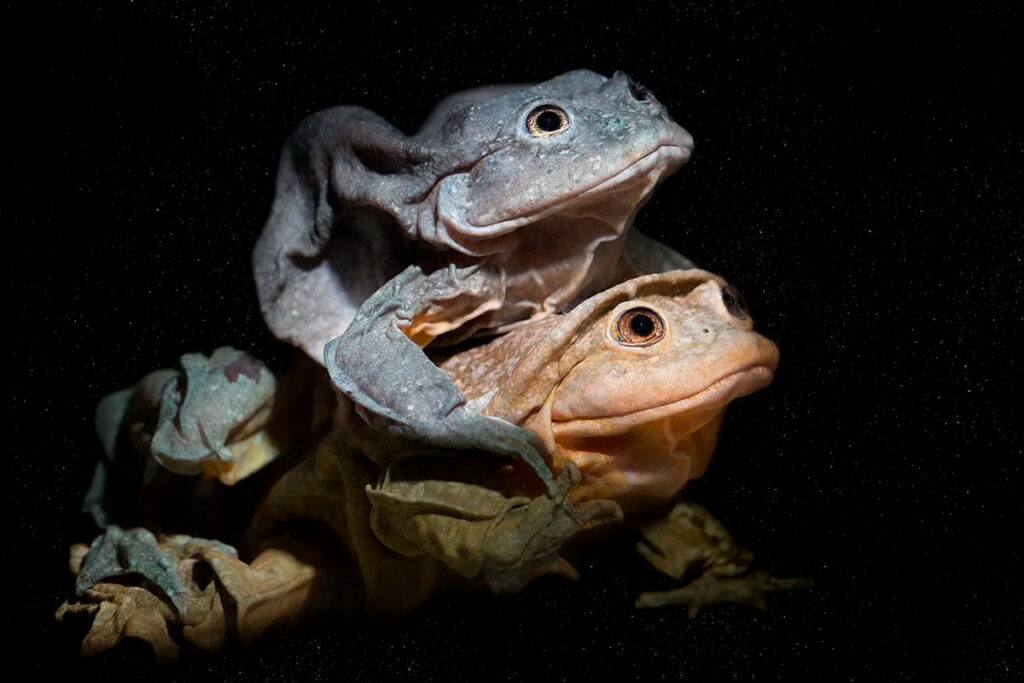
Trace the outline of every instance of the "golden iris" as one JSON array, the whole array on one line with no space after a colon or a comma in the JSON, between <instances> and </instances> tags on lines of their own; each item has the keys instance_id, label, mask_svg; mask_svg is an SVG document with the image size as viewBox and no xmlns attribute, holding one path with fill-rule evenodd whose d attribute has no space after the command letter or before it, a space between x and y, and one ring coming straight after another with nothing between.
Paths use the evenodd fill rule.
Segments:
<instances>
[{"instance_id":1,"label":"golden iris","mask_svg":"<svg viewBox=\"0 0 1024 683\"><path fill-rule=\"evenodd\" d=\"M626 311L619 317L613 329L613 335L616 340L625 345L636 346L646 346L658 342L665 334L665 323L658 314L649 308L634 308Z\"/></svg>"},{"instance_id":2,"label":"golden iris","mask_svg":"<svg viewBox=\"0 0 1024 683\"><path fill-rule=\"evenodd\" d=\"M559 107L550 104L537 107L527 116L527 130L536 137L549 137L563 132L569 127L569 118L567 113Z\"/></svg>"}]
</instances>

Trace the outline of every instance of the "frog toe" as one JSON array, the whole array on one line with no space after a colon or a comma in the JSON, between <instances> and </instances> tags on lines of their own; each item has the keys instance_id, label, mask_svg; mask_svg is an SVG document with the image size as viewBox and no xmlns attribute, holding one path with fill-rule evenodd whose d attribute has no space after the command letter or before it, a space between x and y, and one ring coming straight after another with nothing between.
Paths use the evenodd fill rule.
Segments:
<instances>
[{"instance_id":1,"label":"frog toe","mask_svg":"<svg viewBox=\"0 0 1024 683\"><path fill-rule=\"evenodd\" d=\"M705 574L683 587L667 591L642 593L634 603L636 608L682 605L688 607L688 616L693 619L702 607L715 604L739 604L755 607L763 611L767 608L766 597L769 592L787 591L811 587L814 580L807 578L779 578L760 570L739 576L721 576L713 574Z\"/></svg>"},{"instance_id":2,"label":"frog toe","mask_svg":"<svg viewBox=\"0 0 1024 683\"><path fill-rule=\"evenodd\" d=\"M172 549L159 546L155 536L146 529L140 528L125 530L115 526L110 526L94 540L83 561L76 580L76 593L80 596L98 583L107 579L136 575L141 576L159 587L179 612L183 614L186 607L186 588L177 570L179 559Z\"/></svg>"}]
</instances>

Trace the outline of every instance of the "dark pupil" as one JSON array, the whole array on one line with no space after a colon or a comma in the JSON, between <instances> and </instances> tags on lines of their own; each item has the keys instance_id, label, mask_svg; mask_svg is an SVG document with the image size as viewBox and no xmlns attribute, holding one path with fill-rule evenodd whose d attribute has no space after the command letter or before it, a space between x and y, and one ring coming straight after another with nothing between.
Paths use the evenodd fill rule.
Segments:
<instances>
[{"instance_id":1,"label":"dark pupil","mask_svg":"<svg viewBox=\"0 0 1024 683\"><path fill-rule=\"evenodd\" d=\"M537 125L543 132L553 132L558 130L562 124L562 119L556 112L548 110L539 114L536 120Z\"/></svg>"},{"instance_id":2,"label":"dark pupil","mask_svg":"<svg viewBox=\"0 0 1024 683\"><path fill-rule=\"evenodd\" d=\"M653 331L654 327L654 322L649 316L642 314L637 314L630 319L629 325L632 332L637 335L643 337L650 335Z\"/></svg>"}]
</instances>

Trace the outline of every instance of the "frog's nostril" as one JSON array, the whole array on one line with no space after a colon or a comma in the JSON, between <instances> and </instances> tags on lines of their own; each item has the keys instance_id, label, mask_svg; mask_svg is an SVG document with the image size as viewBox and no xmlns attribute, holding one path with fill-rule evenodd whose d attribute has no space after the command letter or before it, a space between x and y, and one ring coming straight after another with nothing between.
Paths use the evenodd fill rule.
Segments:
<instances>
[{"instance_id":1,"label":"frog's nostril","mask_svg":"<svg viewBox=\"0 0 1024 683\"><path fill-rule=\"evenodd\" d=\"M649 100L650 91L640 83L635 81L627 75L626 78L630 93L635 100L643 102Z\"/></svg>"},{"instance_id":2,"label":"frog's nostril","mask_svg":"<svg viewBox=\"0 0 1024 683\"><path fill-rule=\"evenodd\" d=\"M725 285L721 290L721 295L723 303L730 314L739 319L746 319L749 315L746 303L741 293L733 287L729 285Z\"/></svg>"}]
</instances>

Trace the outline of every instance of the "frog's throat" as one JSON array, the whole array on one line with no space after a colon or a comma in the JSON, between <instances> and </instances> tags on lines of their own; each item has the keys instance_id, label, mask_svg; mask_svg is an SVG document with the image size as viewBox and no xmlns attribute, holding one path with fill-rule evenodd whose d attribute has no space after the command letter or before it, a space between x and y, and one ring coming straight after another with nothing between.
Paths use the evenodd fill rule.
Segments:
<instances>
[{"instance_id":1,"label":"frog's throat","mask_svg":"<svg viewBox=\"0 0 1024 683\"><path fill-rule=\"evenodd\" d=\"M420 225L422 237L428 241L436 242L470 255L493 253L496 249L481 249L478 243L507 235L523 226L566 211L576 205L613 192L617 193L634 184L640 186L634 207L639 204L663 178L684 164L690 158L691 148L664 142L643 156L611 175L580 189L571 195L557 198L526 215L483 225L476 225L452 215L437 215L433 230L424 231L425 225Z\"/></svg>"},{"instance_id":2,"label":"frog's throat","mask_svg":"<svg viewBox=\"0 0 1024 683\"><path fill-rule=\"evenodd\" d=\"M559 420L552 417L551 423L554 439L602 436L611 436L625 433L642 425L681 415L694 415L722 408L734 399L756 392L769 384L773 378L774 368L757 362L727 374L696 393L686 397L622 415L611 415Z\"/></svg>"},{"instance_id":3,"label":"frog's throat","mask_svg":"<svg viewBox=\"0 0 1024 683\"><path fill-rule=\"evenodd\" d=\"M717 440L718 429L728 403L738 397L752 393L767 385L772 380L773 368L753 364L719 379L691 396L626 415L558 421L550 418L552 407L550 399L545 406L547 425L539 421L532 425L552 453L553 469L557 472L570 460L579 468L582 478L571 494L575 502L601 498L613 499L628 509L644 507L669 499L690 480L700 477L706 469Z\"/></svg>"},{"instance_id":4,"label":"frog's throat","mask_svg":"<svg viewBox=\"0 0 1024 683\"><path fill-rule=\"evenodd\" d=\"M625 434L608 437L568 439L555 455L555 470L560 471L567 461L574 461L581 474L581 480L571 491L572 500L576 503L594 499L612 499L618 501L625 511L655 505L672 497L690 481L703 475L711 458L726 406L720 406L696 416L679 416L645 424Z\"/></svg>"}]
</instances>

